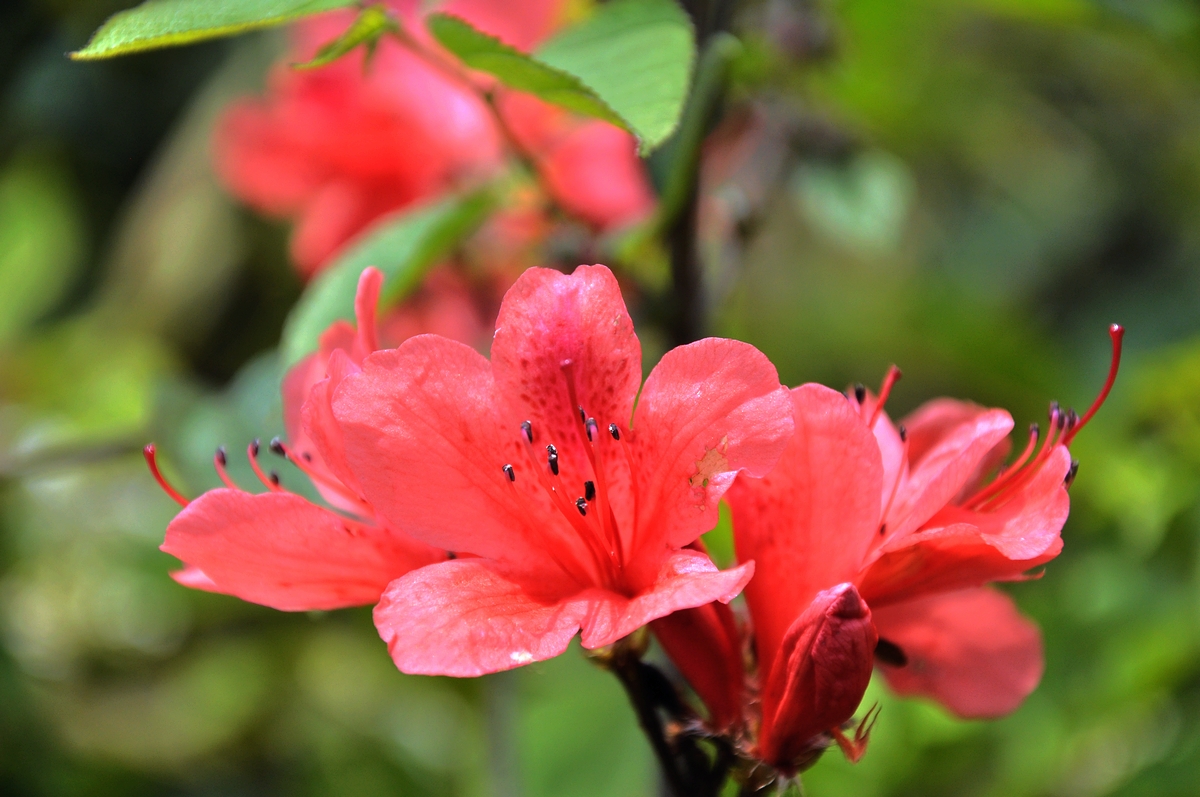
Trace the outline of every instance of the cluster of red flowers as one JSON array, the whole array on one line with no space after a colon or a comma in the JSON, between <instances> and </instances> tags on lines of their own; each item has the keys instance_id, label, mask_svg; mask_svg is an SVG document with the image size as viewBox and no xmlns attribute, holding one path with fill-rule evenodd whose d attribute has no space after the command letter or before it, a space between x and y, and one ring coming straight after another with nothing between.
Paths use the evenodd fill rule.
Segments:
<instances>
[{"instance_id":1,"label":"cluster of red flowers","mask_svg":"<svg viewBox=\"0 0 1200 797\"><path fill-rule=\"evenodd\" d=\"M224 450L214 460L226 485L188 503L167 529L163 550L185 562L179 582L286 610L327 609L375 602L375 624L402 672L473 677L557 656L578 632L586 649L611 645L648 624L708 708L709 726L785 775L795 773L835 741L855 760L866 746L867 722L850 739L844 734L877 664L896 692L928 695L964 717L996 716L1013 710L1036 686L1042 670L1041 637L1006 596L984 584L1020 578L1058 554L1074 468L1067 446L1107 394L1119 357L1120 327L1114 327L1114 369L1103 394L1083 418L1055 406L1041 447L1035 430L1024 452L998 474L1013 423L1007 412L944 399L929 403L896 427L883 409L896 373L892 371L877 399L862 388L845 394L812 383L788 391L765 356L747 343L711 338L669 351L642 384L640 346L614 276L603 266L582 266L571 275L537 268L523 273L503 300L489 360L463 344L429 333L377 352L375 311L382 276L369 268L359 281L356 328L341 321L324 334L319 351L293 368L283 386L289 439L269 445L310 477L329 507L293 495L260 470L257 443L248 452L267 492L246 493L226 476ZM715 526L721 497L731 505L739 566L721 572L704 552L698 537ZM745 588L748 615L740 622L727 604Z\"/></svg>"},{"instance_id":2,"label":"cluster of red flowers","mask_svg":"<svg viewBox=\"0 0 1200 797\"><path fill-rule=\"evenodd\" d=\"M642 383L642 352L615 278L604 266L582 266L571 275L534 267L506 280L489 361L470 347L488 327L465 287L448 271L398 315L376 321L382 275L369 268L359 280L355 325L339 321L322 336L319 350L292 368L283 385L287 438L269 444L311 479L325 506L293 494L261 470L257 442L247 452L266 492L243 491L228 476L223 448L213 461L225 486L189 502L162 480L148 446L150 469L184 508L169 526L162 549L184 561L178 582L289 611L376 604L374 620L399 669L407 673L478 676L557 656L580 633L585 649L605 648L648 625L707 708L707 730L732 741L740 754L790 777L836 742L853 761L863 754L871 713L852 731L852 720L876 666L897 693L927 695L963 718L1010 713L1036 687L1042 672L1041 635L991 583L1021 579L1059 554L1074 466L1067 446L1107 395L1119 361L1121 329L1113 327L1113 368L1102 395L1082 418L1052 405L1049 427L1006 467L1013 421L1007 412L947 399L933 401L895 425L883 408L899 371L890 371L877 397L861 387L844 394L813 383L788 390L765 355L745 343L711 338L669 351ZM602 122L581 120L530 97L449 73L415 51L385 38L369 64L349 57L318 71L277 70L267 99L243 102L227 114L216 141L219 166L232 189L259 209L296 220L292 251L299 268L310 274L378 217L492 174L514 153L534 166L540 188L565 212L597 230L628 223L651 210L652 195L629 135ZM525 50L556 28L560 0L522 0L497 15L491 2L456 0L447 9ZM738 566L722 572L709 559L699 536L715 527L721 498L731 507ZM336 13L300 25L291 61L303 59L347 24ZM416 1L392 0L390 8L409 24L420 16ZM744 589L745 613L728 606Z\"/></svg>"},{"instance_id":3,"label":"cluster of red flowers","mask_svg":"<svg viewBox=\"0 0 1200 797\"><path fill-rule=\"evenodd\" d=\"M290 250L296 266L306 275L316 274L350 240L383 216L494 176L511 156L531 162L550 200L577 220L597 231L623 226L644 217L653 207L653 196L631 135L602 121L577 118L533 97L496 86L484 77L448 69L420 24L421 4L415 0L388 0L387 5L416 44L415 48L384 36L369 57L361 51L314 70L296 70L290 65L311 59L317 50L347 28L353 12L335 12L313 17L295 26L292 50L271 74L267 97L240 101L226 113L215 135L217 169L232 192L259 211L295 221ZM563 0L515 0L502 6L488 0L452 0L439 5L441 11L456 15L526 52L559 28L566 4Z\"/></svg>"}]
</instances>

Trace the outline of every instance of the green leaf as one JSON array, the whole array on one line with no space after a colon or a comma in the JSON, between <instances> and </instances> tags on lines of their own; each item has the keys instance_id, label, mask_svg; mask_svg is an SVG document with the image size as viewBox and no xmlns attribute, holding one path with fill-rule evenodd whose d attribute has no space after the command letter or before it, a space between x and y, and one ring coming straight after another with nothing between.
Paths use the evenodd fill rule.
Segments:
<instances>
[{"instance_id":1,"label":"green leaf","mask_svg":"<svg viewBox=\"0 0 1200 797\"><path fill-rule=\"evenodd\" d=\"M628 129L638 136L645 154L668 138L677 126L687 94L696 51L692 26L685 12L672 0L617 0L603 6L582 24L569 28L547 42L534 54L539 61L578 78L627 122Z\"/></svg>"},{"instance_id":2,"label":"green leaf","mask_svg":"<svg viewBox=\"0 0 1200 797\"><path fill-rule=\"evenodd\" d=\"M281 345L285 366L290 366L317 348L320 334L332 323L340 319L353 320L353 305L358 280L362 271L370 265L379 268L385 276L384 289L380 304L389 305L403 298L418 284L428 268L448 253L459 241L479 224L490 209L493 199L489 193L482 192L463 198L448 199L423 209L397 214L380 221L365 233L308 287L286 321Z\"/></svg>"},{"instance_id":3,"label":"green leaf","mask_svg":"<svg viewBox=\"0 0 1200 797\"><path fill-rule=\"evenodd\" d=\"M301 17L354 4L355 0L147 0L138 6L115 14L102 25L83 49L69 54L74 60L92 60L163 47L188 44L211 38L234 35L265 27L286 23Z\"/></svg>"},{"instance_id":4,"label":"green leaf","mask_svg":"<svg viewBox=\"0 0 1200 797\"><path fill-rule=\"evenodd\" d=\"M669 0L619 0L602 6L590 18L553 38L531 57L457 18L443 14L431 14L426 21L433 36L469 67L492 74L514 89L529 92L553 104L621 126L637 136L645 154L668 138L677 125L687 92L695 51L692 27L685 13Z\"/></svg>"},{"instance_id":5,"label":"green leaf","mask_svg":"<svg viewBox=\"0 0 1200 797\"><path fill-rule=\"evenodd\" d=\"M545 65L494 37L478 30L459 18L442 14L431 14L427 21L429 30L440 43L472 68L495 75L511 87L534 94L545 100L579 113L600 118L623 127L628 127L627 123L601 99L575 76Z\"/></svg>"},{"instance_id":6,"label":"green leaf","mask_svg":"<svg viewBox=\"0 0 1200 797\"><path fill-rule=\"evenodd\" d=\"M326 65L349 53L359 46L365 44L371 51L384 33L398 30L398 24L382 6L370 6L362 10L347 30L334 40L320 47L312 60L294 65L296 69L312 69Z\"/></svg>"}]
</instances>

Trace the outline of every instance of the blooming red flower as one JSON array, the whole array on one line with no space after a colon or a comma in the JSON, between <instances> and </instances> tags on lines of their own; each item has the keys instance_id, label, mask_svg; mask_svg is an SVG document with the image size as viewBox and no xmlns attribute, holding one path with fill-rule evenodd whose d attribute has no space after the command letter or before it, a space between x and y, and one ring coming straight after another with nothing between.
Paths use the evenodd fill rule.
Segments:
<instances>
[{"instance_id":1,"label":"blooming red flower","mask_svg":"<svg viewBox=\"0 0 1200 797\"><path fill-rule=\"evenodd\" d=\"M853 760L863 753L869 723L851 741L841 731L859 704L875 662L898 693L928 695L962 717L994 717L1013 711L1036 686L1042 673L1041 639L1036 627L1020 616L1009 597L983 586L989 582L1020 579L1061 551L1060 532L1069 510L1068 487L1076 469L1066 446L1107 396L1119 363L1121 328L1113 326L1114 360L1108 383L1083 419L1052 405L1050 429L1039 451L1035 427L1028 447L1009 468L988 483L987 479L1008 453L1009 413L944 399L928 403L896 428L881 408L899 371L891 371L879 401L860 389L852 397L812 383L792 390L796 430L776 469L763 478L741 476L728 493L738 560L756 562L756 575L745 590L757 654L759 717L739 716L730 706L747 703L748 688L735 680L721 683L703 673L729 671L736 637L728 623L694 611L668 617L654 626L657 634L709 707L717 728L751 720L757 733L756 755L788 775L803 767L835 739ZM683 639L677 628L687 622L704 629Z\"/></svg>"},{"instance_id":2,"label":"blooming red flower","mask_svg":"<svg viewBox=\"0 0 1200 797\"><path fill-rule=\"evenodd\" d=\"M354 476L346 466L339 430L331 417L330 394L346 376L357 371L364 358L377 348L375 312L383 275L370 268L361 276L356 303L357 326L337 321L322 336L319 350L292 368L283 384L284 412L289 442L273 440L270 448L289 459L310 477L323 498L338 511L321 507L283 489L275 478L265 476L258 463L258 442L249 447L251 463L269 492L254 495L238 488L225 472L226 453L219 449L213 463L227 488L211 490L190 503L162 483L185 507L169 525L162 549L185 562L184 569L171 575L183 585L231 595L284 610L329 609L377 602L387 584L409 570L446 558L446 552L415 541L381 518L364 498ZM146 454L157 477L152 446Z\"/></svg>"},{"instance_id":3,"label":"blooming red flower","mask_svg":"<svg viewBox=\"0 0 1200 797\"><path fill-rule=\"evenodd\" d=\"M551 657L563 651L580 628L585 648L605 646L671 611L732 599L750 578L753 564L719 572L706 555L683 548L716 523L716 503L740 470L762 476L774 464L792 430L788 398L771 363L752 346L711 338L667 352L641 388L641 349L614 277L606 267L581 267L569 276L547 269L528 269L502 302L490 362L467 346L429 334L410 339L394 350L374 353L334 391L332 406L349 466L365 498L383 518L432 546L456 552L460 558L411 572L390 584L375 612L375 622L401 671L472 676Z\"/></svg>"}]
</instances>

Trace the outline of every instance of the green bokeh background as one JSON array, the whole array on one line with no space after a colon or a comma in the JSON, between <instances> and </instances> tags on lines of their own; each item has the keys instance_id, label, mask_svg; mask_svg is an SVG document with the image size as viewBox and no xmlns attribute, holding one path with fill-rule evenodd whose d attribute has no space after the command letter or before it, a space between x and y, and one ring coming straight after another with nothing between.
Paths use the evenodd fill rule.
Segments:
<instances>
[{"instance_id":1,"label":"green bokeh background","mask_svg":"<svg viewBox=\"0 0 1200 797\"><path fill-rule=\"evenodd\" d=\"M884 705L868 756L855 767L830 754L804 778L811 797L910 795L1198 795L1200 786L1200 8L1183 0L768 0L744 3L736 27L743 41L728 109L764 122L754 167L705 182L714 207L736 210L732 236L703 227L712 331L754 342L774 360L786 382L876 383L892 361L906 373L891 400L894 415L943 393L1011 409L1019 424L1042 419L1049 399L1085 407L1104 378L1110 320L1128 326L1126 367L1108 405L1073 447L1081 463L1062 553L1041 578L1010 589L1046 633L1046 678L1018 713L997 723L959 723L928 702L895 700L877 683L866 698ZM176 563L156 548L175 507L149 479L137 449L157 439L169 474L191 495L217 483L208 465L213 447L279 433L278 366L271 352L301 286L285 260L285 230L241 209L219 189L209 167L208 132L227 99L254 88L279 45L276 33L87 65L65 60L119 0L15 0L0 6L0 793L16 795L576 795L590 797L657 794L654 766L618 685L573 650L553 661L477 681L407 677L395 672L365 610L290 615L179 587L165 575ZM665 335L647 322L641 331L654 350Z\"/></svg>"}]
</instances>

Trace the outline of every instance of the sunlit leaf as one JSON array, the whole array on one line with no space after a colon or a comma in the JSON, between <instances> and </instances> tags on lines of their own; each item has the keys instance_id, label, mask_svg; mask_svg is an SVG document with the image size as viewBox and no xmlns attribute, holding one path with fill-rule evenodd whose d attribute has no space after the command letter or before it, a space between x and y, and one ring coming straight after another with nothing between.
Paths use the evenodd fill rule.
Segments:
<instances>
[{"instance_id":1,"label":"sunlit leaf","mask_svg":"<svg viewBox=\"0 0 1200 797\"><path fill-rule=\"evenodd\" d=\"M115 14L98 29L84 48L71 54L72 59L83 60L105 58L150 49L187 44L212 38L235 35L257 29L281 24L315 13L352 5L355 0L148 0L137 7Z\"/></svg>"},{"instance_id":2,"label":"sunlit leaf","mask_svg":"<svg viewBox=\"0 0 1200 797\"><path fill-rule=\"evenodd\" d=\"M417 285L427 269L444 256L481 221L491 205L491 195L479 193L465 198L452 198L420 210L395 214L375 224L350 245L336 261L311 283L291 313L285 326L281 347L286 365L291 365L316 348L320 334L337 319L353 320L353 302L359 275L368 266L378 267L385 275L383 303L391 304L405 296Z\"/></svg>"},{"instance_id":3,"label":"sunlit leaf","mask_svg":"<svg viewBox=\"0 0 1200 797\"><path fill-rule=\"evenodd\" d=\"M688 18L677 5L666 0L623 0L601 6L593 16L553 38L531 57L457 18L439 13L429 16L428 27L436 39L471 68L493 74L507 85L576 112L596 117L626 128L639 138L644 153L660 145L675 130L684 104L695 54L693 34Z\"/></svg>"}]
</instances>

